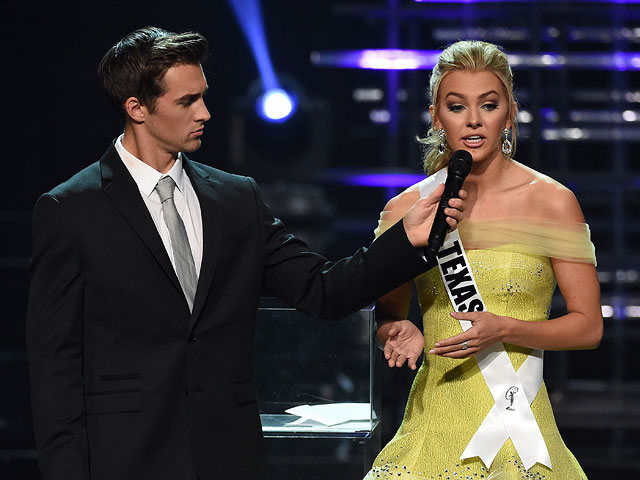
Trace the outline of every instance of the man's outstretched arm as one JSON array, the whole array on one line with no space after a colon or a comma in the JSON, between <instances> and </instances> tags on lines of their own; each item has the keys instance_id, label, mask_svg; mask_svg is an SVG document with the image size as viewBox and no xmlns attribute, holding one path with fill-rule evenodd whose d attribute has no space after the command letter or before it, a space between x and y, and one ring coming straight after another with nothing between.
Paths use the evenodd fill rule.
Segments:
<instances>
[{"instance_id":1,"label":"man's outstretched arm","mask_svg":"<svg viewBox=\"0 0 640 480\"><path fill-rule=\"evenodd\" d=\"M417 202L406 215L402 222L398 222L368 247L357 250L353 255L334 262L310 251L303 241L287 233L281 222L273 217L261 198L258 189L252 182L258 208L265 252L265 271L264 284L267 289L287 303L314 317L339 318L365 306L389 291L417 276L432 267L424 259L422 247L426 244L443 189L438 187L431 196ZM465 205L463 192L462 199L450 200L454 208L447 209L449 227L455 228L461 219Z\"/></svg>"}]
</instances>

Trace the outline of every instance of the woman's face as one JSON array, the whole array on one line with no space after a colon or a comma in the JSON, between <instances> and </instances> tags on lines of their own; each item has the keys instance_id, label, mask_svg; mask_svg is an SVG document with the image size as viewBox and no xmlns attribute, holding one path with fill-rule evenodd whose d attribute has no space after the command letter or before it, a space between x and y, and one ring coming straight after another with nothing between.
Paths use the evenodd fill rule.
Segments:
<instances>
[{"instance_id":1,"label":"woman's face","mask_svg":"<svg viewBox=\"0 0 640 480\"><path fill-rule=\"evenodd\" d=\"M444 128L447 142L452 151L463 149L471 152L474 163L501 156L502 129L511 127L512 109L502 83L494 73L487 71L456 70L445 75L439 86L437 111L432 105L430 109L435 127L439 129Z\"/></svg>"}]
</instances>

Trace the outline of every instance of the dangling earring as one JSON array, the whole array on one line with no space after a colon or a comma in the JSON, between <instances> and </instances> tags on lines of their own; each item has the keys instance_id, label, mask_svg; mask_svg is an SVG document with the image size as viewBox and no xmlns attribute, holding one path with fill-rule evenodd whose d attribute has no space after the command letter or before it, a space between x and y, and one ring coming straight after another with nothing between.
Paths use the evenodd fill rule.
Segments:
<instances>
[{"instance_id":1,"label":"dangling earring","mask_svg":"<svg viewBox=\"0 0 640 480\"><path fill-rule=\"evenodd\" d=\"M446 139L445 130L442 128L443 129L437 130L437 133L439 141L438 148L438 152L440 155L444 154L446 146Z\"/></svg>"},{"instance_id":2,"label":"dangling earring","mask_svg":"<svg viewBox=\"0 0 640 480\"><path fill-rule=\"evenodd\" d=\"M502 152L505 156L510 156L513 150L513 148L512 144L509 140L509 136L510 130L506 128L502 131L502 133L504 137L501 148Z\"/></svg>"}]
</instances>

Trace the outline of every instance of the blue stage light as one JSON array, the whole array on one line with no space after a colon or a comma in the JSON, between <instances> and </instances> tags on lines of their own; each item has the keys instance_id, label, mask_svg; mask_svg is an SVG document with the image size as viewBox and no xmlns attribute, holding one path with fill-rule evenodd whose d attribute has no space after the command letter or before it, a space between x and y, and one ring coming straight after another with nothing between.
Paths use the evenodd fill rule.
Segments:
<instances>
[{"instance_id":1,"label":"blue stage light","mask_svg":"<svg viewBox=\"0 0 640 480\"><path fill-rule=\"evenodd\" d=\"M255 59L260 75L260 91L256 105L256 109L260 117L269 122L283 123L295 113L296 105L295 98L285 90L276 75L273 68L268 50L264 26L261 2L260 0L227 0L233 11L245 35Z\"/></svg>"},{"instance_id":2,"label":"blue stage light","mask_svg":"<svg viewBox=\"0 0 640 480\"><path fill-rule=\"evenodd\" d=\"M288 93L285 90L278 88L268 90L259 97L257 103L258 114L267 121L276 122L284 122L295 112L296 104L295 99Z\"/></svg>"},{"instance_id":3,"label":"blue stage light","mask_svg":"<svg viewBox=\"0 0 640 480\"><path fill-rule=\"evenodd\" d=\"M273 68L267 44L264 26L262 8L260 0L227 0L232 9L250 47L253 54L264 85L268 88L277 88L277 81Z\"/></svg>"}]
</instances>

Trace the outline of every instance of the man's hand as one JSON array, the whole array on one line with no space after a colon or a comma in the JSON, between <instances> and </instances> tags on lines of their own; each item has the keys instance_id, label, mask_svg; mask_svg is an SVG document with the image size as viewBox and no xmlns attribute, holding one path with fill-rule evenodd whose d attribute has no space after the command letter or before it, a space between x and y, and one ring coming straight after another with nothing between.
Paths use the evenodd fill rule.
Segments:
<instances>
[{"instance_id":1,"label":"man's hand","mask_svg":"<svg viewBox=\"0 0 640 480\"><path fill-rule=\"evenodd\" d=\"M404 227L408 238L414 247L424 247L428 245L428 239L437 210L439 201L444 191L444 184L440 184L427 198L419 199L409 210L403 219ZM446 220L451 230L455 230L458 224L463 218L463 213L466 207L466 202L467 194L464 190L460 190L459 195L460 198L451 198L449 201L449 207L445 209Z\"/></svg>"}]
</instances>

